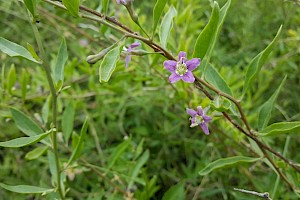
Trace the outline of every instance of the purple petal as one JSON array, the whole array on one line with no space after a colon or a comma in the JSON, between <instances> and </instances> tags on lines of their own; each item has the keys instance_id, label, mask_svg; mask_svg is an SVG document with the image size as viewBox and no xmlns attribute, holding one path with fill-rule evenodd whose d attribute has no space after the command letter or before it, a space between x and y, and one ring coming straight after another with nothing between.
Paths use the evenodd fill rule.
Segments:
<instances>
[{"instance_id":1,"label":"purple petal","mask_svg":"<svg viewBox=\"0 0 300 200\"><path fill-rule=\"evenodd\" d=\"M187 61L186 63L187 69L191 71L198 67L200 64L200 59L198 58L194 58L192 59Z\"/></svg>"},{"instance_id":2,"label":"purple petal","mask_svg":"<svg viewBox=\"0 0 300 200\"><path fill-rule=\"evenodd\" d=\"M165 69L166 69L171 72L175 72L176 68L177 62L172 60L168 60L164 62L164 65Z\"/></svg>"},{"instance_id":3,"label":"purple petal","mask_svg":"<svg viewBox=\"0 0 300 200\"><path fill-rule=\"evenodd\" d=\"M125 60L125 67L128 68L128 65L131 60L131 55L127 54Z\"/></svg>"},{"instance_id":4,"label":"purple petal","mask_svg":"<svg viewBox=\"0 0 300 200\"><path fill-rule=\"evenodd\" d=\"M186 58L186 52L181 51L178 55L178 61L181 60L182 57L185 62Z\"/></svg>"},{"instance_id":5,"label":"purple petal","mask_svg":"<svg viewBox=\"0 0 300 200\"><path fill-rule=\"evenodd\" d=\"M128 47L127 52L130 52L135 48L141 45L140 44L139 42L135 42L137 43L133 43Z\"/></svg>"},{"instance_id":6,"label":"purple petal","mask_svg":"<svg viewBox=\"0 0 300 200\"><path fill-rule=\"evenodd\" d=\"M182 77L182 80L189 83L193 83L195 80L194 76L191 71L186 72Z\"/></svg>"},{"instance_id":7,"label":"purple petal","mask_svg":"<svg viewBox=\"0 0 300 200\"><path fill-rule=\"evenodd\" d=\"M204 113L203 114L203 110L201 106L199 106L197 107L198 115L199 115L203 117Z\"/></svg>"},{"instance_id":8,"label":"purple petal","mask_svg":"<svg viewBox=\"0 0 300 200\"><path fill-rule=\"evenodd\" d=\"M141 45L141 43L139 42L134 42L136 43L132 43L130 46L132 49L137 47Z\"/></svg>"},{"instance_id":9,"label":"purple petal","mask_svg":"<svg viewBox=\"0 0 300 200\"><path fill-rule=\"evenodd\" d=\"M202 116L204 120L205 123L207 123L211 121L212 119L212 117L205 115L203 116Z\"/></svg>"},{"instance_id":10,"label":"purple petal","mask_svg":"<svg viewBox=\"0 0 300 200\"><path fill-rule=\"evenodd\" d=\"M208 127L206 123L202 123L201 125L200 123L200 126L203 131L206 135L209 135L209 131Z\"/></svg>"},{"instance_id":11,"label":"purple petal","mask_svg":"<svg viewBox=\"0 0 300 200\"><path fill-rule=\"evenodd\" d=\"M172 73L169 77L169 81L172 83L174 83L180 80L182 77L176 74L177 73Z\"/></svg>"},{"instance_id":12,"label":"purple petal","mask_svg":"<svg viewBox=\"0 0 300 200\"><path fill-rule=\"evenodd\" d=\"M186 111L187 113L193 117L194 117L198 114L197 113L195 110L187 108Z\"/></svg>"}]
</instances>

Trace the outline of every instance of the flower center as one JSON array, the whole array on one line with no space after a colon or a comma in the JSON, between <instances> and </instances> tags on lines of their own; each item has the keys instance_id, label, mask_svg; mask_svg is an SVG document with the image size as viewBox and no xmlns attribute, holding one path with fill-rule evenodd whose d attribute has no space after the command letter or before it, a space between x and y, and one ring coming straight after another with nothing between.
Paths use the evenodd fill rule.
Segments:
<instances>
[{"instance_id":1,"label":"flower center","mask_svg":"<svg viewBox=\"0 0 300 200\"><path fill-rule=\"evenodd\" d=\"M204 120L202 116L198 115L197 114L194 118L194 123L191 124L190 127L195 127L199 125L204 123Z\"/></svg>"},{"instance_id":2,"label":"flower center","mask_svg":"<svg viewBox=\"0 0 300 200\"><path fill-rule=\"evenodd\" d=\"M197 125L204 123L204 120L202 116L198 115L196 115L195 118L195 123L199 124Z\"/></svg>"},{"instance_id":3,"label":"flower center","mask_svg":"<svg viewBox=\"0 0 300 200\"><path fill-rule=\"evenodd\" d=\"M175 73L180 76L183 76L188 70L186 65L183 61L183 59L180 59L177 63Z\"/></svg>"}]
</instances>

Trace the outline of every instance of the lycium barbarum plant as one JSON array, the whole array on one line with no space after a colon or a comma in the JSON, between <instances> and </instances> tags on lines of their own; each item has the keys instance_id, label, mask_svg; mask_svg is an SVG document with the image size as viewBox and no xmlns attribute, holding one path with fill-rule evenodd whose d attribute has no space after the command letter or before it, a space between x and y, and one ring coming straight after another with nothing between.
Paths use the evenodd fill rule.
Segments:
<instances>
[{"instance_id":1,"label":"lycium barbarum plant","mask_svg":"<svg viewBox=\"0 0 300 200\"><path fill-rule=\"evenodd\" d=\"M122 8L122 15L131 19L137 26L127 21L123 22L119 20L109 1L101 1L100 12L81 5L79 1L68 1L42 0L64 10L68 10L71 15L102 24L98 37L105 40L115 40L104 44L114 44L105 48L100 45L103 50L96 54L88 56L86 61L92 65L100 61L98 79L112 82L107 86L90 88L95 78L95 65L75 73L85 76L79 82L91 76L88 86L77 87L77 82L69 75L70 80L65 81L65 68L68 55L66 42L63 38L54 66L49 60L50 49L46 49L37 24L32 25L34 36L39 50L40 58L29 44L28 49L0 37L0 50L9 55L26 58L44 69L48 83L48 92L36 95L40 98L48 99L45 104L36 107L43 107L40 112L43 117L38 123L29 116L31 110L26 108L32 97L26 99L26 95L19 101L28 115L13 107L2 115L7 117L9 112L18 129L28 136L0 143L0 147L15 148L31 145L40 142L39 146L30 153L38 159L46 151L47 155L40 160L50 166L46 174L46 181L41 181L42 187L27 185L11 185L0 182L0 187L16 193L49 195L47 199L88 199L99 198L137 200L161 199L172 200L175 195L177 199L198 199L199 190L211 194L210 187L204 188L198 180L198 175L205 176L214 170L236 165L240 163L265 163L264 168L268 166L275 172L269 180L259 180L263 186L265 182L271 182L277 177L273 194L276 194L281 179L289 188L281 188L284 192L293 190L295 196L300 197L296 177L300 170L299 164L291 161L286 157L289 142L287 138L284 148L270 146L272 140L264 140L265 137L297 131L300 126L300 122L282 122L270 124L270 116L284 79L274 94L259 107L246 110L242 105L246 101L243 97L253 92L251 84L258 75L279 36L280 29L272 42L251 61L237 87L242 86L234 91L223 77L220 69L214 66L212 54L224 21L231 4L230 0L220 9L216 1L212 3L213 9L209 22L204 28L202 20L197 26L202 30L196 39L192 34L183 36L195 41L193 58L188 60L185 52L181 51L176 60L172 53L179 51L170 39L172 26L176 17L185 18L189 14L194 15L192 6L178 15L172 1L161 0L153 1L145 1L145 5L153 5L153 10L141 18L148 31L140 24L137 13L143 14L143 9L134 9L134 3L143 3L131 0L116 0L117 6L125 6L129 15ZM178 113L179 101L189 105L193 102L212 101L218 104L214 109L222 116L215 122L216 126L223 126L217 122L223 120L232 125L223 132L207 125L213 118L207 114L209 108L196 107L197 109L186 108L186 113L190 115L190 127L200 127L207 136L212 129L215 136L225 135L233 144L237 143L235 136L229 128L235 128L234 132L242 135L238 145L245 147L245 152L240 152L230 146L230 156L226 156L226 151L219 154L222 150L215 149L210 158L205 160L200 156L194 156L192 164L180 163L180 170L184 171L184 177L166 170L168 165L173 167L175 162L161 166L164 161L164 155L172 155L161 147L159 142L169 143L166 139L154 144L162 150L157 154L153 154L150 143L154 137L144 125L144 121L151 123L154 119L139 120L139 112L130 112L134 104L125 104L133 96L128 95L125 99L119 100L123 87L119 85L115 86L110 79L118 65L121 53L125 53L125 65L127 69L132 55L149 56L142 61L152 66L162 66L171 73L169 80L176 96L180 92L185 94L164 112L171 113L176 122L164 122L158 120L149 125L154 129L167 127L160 138L173 127L171 138L176 138L177 131ZM13 98L3 107L12 107L20 94L13 95L11 88L17 77L15 67L11 68L7 77L3 66L1 77L4 83L0 84L3 98L9 93ZM79 104L91 119L86 118L80 131L74 124L75 116L79 123L83 114L77 115L73 104L66 103L65 99L72 100L74 96L81 99L77 92L86 87L88 92L89 101L82 100ZM115 117L106 117L111 114L103 110L89 110L90 100L94 106L98 103L117 104L119 115ZM46 13L39 1L23 1L34 19L38 12ZM82 154L84 143L90 125L97 152L89 147L87 155ZM103 135L116 125L119 129L111 140L109 134L105 135L105 148L103 152L98 141L98 127ZM97 40L73 24L49 12L46 16L54 15L53 19L63 22L84 36ZM187 138L190 132L179 133L185 138L179 138L176 144L188 142L199 145L194 139ZM166 179L180 182L165 192L164 184L160 182ZM151 175L148 174L148 162L154 162L156 158L160 160L152 166L157 167ZM116 147L111 146L118 136L124 134L126 139ZM230 199L232 191L222 187L222 196ZM126 50L123 41L128 38L137 41L129 45ZM152 52L135 50L141 43ZM145 138L137 145L134 137L145 134ZM244 168L247 172L240 184L244 184L247 178L254 176ZM194 176L195 166L205 166L198 174ZM74 81L75 87L70 93L65 91ZM76 185L77 176L88 180ZM253 194L270 200L269 196L259 196L266 193L251 192ZM27 88L25 75L22 76L22 88ZM203 67L199 73L192 72L202 63ZM142 87L156 84L143 80ZM253 110L258 113L257 122L253 120ZM230 103L222 105L224 101L217 101L220 96ZM184 162L188 162L189 155L180 156L180 161L184 156ZM191 84L172 84L181 80ZM156 117L163 115L163 110L152 110L159 113ZM186 188L186 176L192 183ZM278 162L283 162L287 165L279 168ZM178 36L184 32L180 24ZM186 153L194 151L186 145ZM189 52L191 48L187 45L182 48ZM166 175L162 175L157 168L162 168ZM121 67L127 78L131 75ZM135 85L131 84L130 91L135 91ZM128 81L123 78L117 77L117 81ZM177 2L181 9L185 2ZM156 57L150 59L151 54L160 54ZM164 74L159 71L154 71L164 78ZM277 149L284 149L284 154L279 153ZM88 172L89 178L80 175ZM119 121L109 126L110 121ZM149 21L153 21L153 26L149 26ZM216 154L219 160L213 161ZM213 181L215 176L206 179ZM71 183L67 182L66 176L68 176ZM227 178L219 183L228 182ZM64 134L62 138L58 137L60 133ZM239 154L248 154L251 156L243 156ZM190 1L191 5L198 1ZM148 14L153 14L150 20ZM238 100L235 96L242 96ZM187 193L194 193L187 197ZM161 28L158 32L155 27ZM62 165L66 160L68 164ZM130 124L124 125L129 120ZM71 166L76 160L76 165ZM95 27L91 25L83 27ZM237 156L231 156L237 152ZM7 180L3 176L3 182ZM134 121L131 113L135 116ZM256 182L251 180L250 184Z\"/></svg>"}]
</instances>

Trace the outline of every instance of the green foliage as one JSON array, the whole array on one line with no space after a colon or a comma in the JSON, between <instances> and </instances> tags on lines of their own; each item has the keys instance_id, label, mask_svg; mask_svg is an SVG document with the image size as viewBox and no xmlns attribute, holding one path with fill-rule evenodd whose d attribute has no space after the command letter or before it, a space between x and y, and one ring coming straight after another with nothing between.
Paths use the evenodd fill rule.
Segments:
<instances>
[{"instance_id":1,"label":"green foliage","mask_svg":"<svg viewBox=\"0 0 300 200\"><path fill-rule=\"evenodd\" d=\"M78 16L79 8L80 0L62 0L62 2L67 9L70 13L70 14L74 16Z\"/></svg>"},{"instance_id":2,"label":"green foliage","mask_svg":"<svg viewBox=\"0 0 300 200\"><path fill-rule=\"evenodd\" d=\"M27 50L23 47L19 45L1 37L0 38L0 49L2 52L7 54L12 57L19 56L17 57L22 57L29 60L34 62L39 63L35 58L34 59L28 50Z\"/></svg>"},{"instance_id":3,"label":"green foliage","mask_svg":"<svg viewBox=\"0 0 300 200\"><path fill-rule=\"evenodd\" d=\"M164 195L162 199L163 200L182 200L186 199L185 194L184 187L184 183L182 182L176 185L172 186Z\"/></svg>"},{"instance_id":4,"label":"green foliage","mask_svg":"<svg viewBox=\"0 0 300 200\"><path fill-rule=\"evenodd\" d=\"M64 80L64 67L66 62L68 58L68 55L66 42L64 38L63 38L60 46L59 51L57 55L56 61L54 69L54 79L56 83L59 81L63 82Z\"/></svg>"},{"instance_id":5,"label":"green foliage","mask_svg":"<svg viewBox=\"0 0 300 200\"><path fill-rule=\"evenodd\" d=\"M258 129L260 130L266 127L271 117L271 113L278 95L281 89L283 84L284 84L287 77L285 76L278 88L270 98L263 104L259 110L258 119Z\"/></svg>"},{"instance_id":6,"label":"green foliage","mask_svg":"<svg viewBox=\"0 0 300 200\"><path fill-rule=\"evenodd\" d=\"M45 194L53 191L53 189L43 188L34 186L24 185L18 185L14 186L3 184L5 183L0 183L0 186L5 189L13 192L26 194L35 193L40 193Z\"/></svg>"},{"instance_id":7,"label":"green foliage","mask_svg":"<svg viewBox=\"0 0 300 200\"><path fill-rule=\"evenodd\" d=\"M252 82L256 75L260 72L261 68L266 61L274 46L278 38L282 28L282 26L281 25L276 35L272 41L263 51L253 58L247 68L247 71L245 77L245 81L243 89L243 95L244 95Z\"/></svg>"},{"instance_id":8,"label":"green foliage","mask_svg":"<svg viewBox=\"0 0 300 200\"><path fill-rule=\"evenodd\" d=\"M73 16L80 16L88 13L82 11L78 14L79 1L63 1L69 12L43 1L38 1L35 15L40 15L40 24L33 23L39 30L45 50L47 62L55 79L57 100L56 131L60 170L58 172L51 138L44 138L38 143L19 148L0 148L0 175L2 184L0 190L0 199L59 199L57 176L62 176L60 181L67 200L86 199L136 199L140 200L173 199L245 199L251 198L232 189L242 188L260 192L269 192L272 199L300 199L277 176L266 159L256 158L263 153L219 113L224 111L241 125L240 115L229 100L207 89L215 99L211 101L197 88L190 84L179 82L172 85L167 82L168 73L163 67L164 57L137 38L125 37L128 44L138 40L142 43L137 52L132 52L132 60L128 69L124 68L124 59L128 52L123 50L122 33L98 22ZM193 72L226 94L242 96L241 105L254 134L266 144L293 161L300 160L298 153L299 145L298 137L300 116L299 65L300 9L288 1L225 1L160 0L156 1L133 1L133 9L138 15L140 24L152 38L144 40L165 46L171 55L176 56L179 51L186 51L189 59L196 53L202 52L202 65ZM14 138L22 138L27 135L23 144L29 144L28 138L36 138L53 128L53 100L41 61L39 57L41 52L32 33L31 20L24 6L31 8L17 1L0 1L1 19L1 52L0 105L0 145ZM80 1L84 6L102 12L128 27L135 33L145 35L131 19L125 7L113 1ZM195 108L200 105L211 107L207 114L215 118L209 125L211 135L205 136L199 128L190 129L186 108ZM292 184L297 186L299 174L280 159L273 159ZM88 64L85 59L88 55L97 55L100 49L108 49L114 47L101 62L100 66ZM282 23L281 33L274 38L276 30ZM35 190L23 185L34 185L42 187ZM22 57L27 59L9 59L7 55ZM246 66L252 66L255 72L242 77L251 69ZM213 33L208 34L214 20ZM58 59L62 61L59 67L55 67ZM205 178L199 175L205 168ZM25 194L16 193L25 189ZM286 74L285 84L281 82ZM108 83L99 84L98 80ZM202 42L198 41L201 34ZM65 38L63 42L58 38Z\"/></svg>"},{"instance_id":9,"label":"green foliage","mask_svg":"<svg viewBox=\"0 0 300 200\"><path fill-rule=\"evenodd\" d=\"M166 14L162 20L161 25L159 30L159 34L160 42L163 48L166 48L167 44L167 40L171 30L173 26L173 19L177 14L177 12L173 5L171 6Z\"/></svg>"},{"instance_id":10,"label":"green foliage","mask_svg":"<svg viewBox=\"0 0 300 200\"><path fill-rule=\"evenodd\" d=\"M108 82L112 74L116 67L117 62L119 58L120 50L122 47L122 45L119 45L109 51L104 57L102 62L101 63L99 70L99 79L100 83L104 81L104 82Z\"/></svg>"},{"instance_id":11,"label":"green foliage","mask_svg":"<svg viewBox=\"0 0 300 200\"><path fill-rule=\"evenodd\" d=\"M157 0L153 10L153 25L152 32L153 32L152 34L154 35L156 28L158 24L160 18L162 14L164 8L167 2L167 0Z\"/></svg>"},{"instance_id":12,"label":"green foliage","mask_svg":"<svg viewBox=\"0 0 300 200\"><path fill-rule=\"evenodd\" d=\"M219 15L220 9L218 3L215 1L213 5L213 7L212 14L208 23L202 31L198 37L195 44L194 50L193 57L203 59L212 43L215 35L216 35L218 26L219 19L220 13Z\"/></svg>"},{"instance_id":13,"label":"green foliage","mask_svg":"<svg viewBox=\"0 0 300 200\"><path fill-rule=\"evenodd\" d=\"M203 168L199 173L202 176L206 175L215 170L218 169L226 167L231 167L240 163L248 163L255 162L261 159L262 158L256 158L241 156L236 156L234 157L230 157L219 159L210 163Z\"/></svg>"},{"instance_id":14,"label":"green foliage","mask_svg":"<svg viewBox=\"0 0 300 200\"><path fill-rule=\"evenodd\" d=\"M274 123L269 126L265 127L264 129L259 132L261 136L276 136L281 134L292 133L297 133L300 129L300 122L298 121L294 121L296 122L284 122Z\"/></svg>"},{"instance_id":15,"label":"green foliage","mask_svg":"<svg viewBox=\"0 0 300 200\"><path fill-rule=\"evenodd\" d=\"M232 95L232 92L230 88L225 81L212 65L208 64L204 74L206 80L211 84L223 92L227 94Z\"/></svg>"},{"instance_id":16,"label":"green foliage","mask_svg":"<svg viewBox=\"0 0 300 200\"><path fill-rule=\"evenodd\" d=\"M0 142L0 146L2 147L6 147L15 148L22 147L33 144L40 141L49 135L50 132L48 132L34 136L28 137L22 137L18 138L8 141L4 142Z\"/></svg>"}]
</instances>

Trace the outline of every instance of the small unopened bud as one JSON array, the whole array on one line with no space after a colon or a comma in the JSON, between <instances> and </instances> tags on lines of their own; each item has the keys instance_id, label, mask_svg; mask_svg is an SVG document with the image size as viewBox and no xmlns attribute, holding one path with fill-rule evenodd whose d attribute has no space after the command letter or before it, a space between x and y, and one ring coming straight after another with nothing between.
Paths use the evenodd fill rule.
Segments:
<instances>
[{"instance_id":1,"label":"small unopened bud","mask_svg":"<svg viewBox=\"0 0 300 200\"><path fill-rule=\"evenodd\" d=\"M128 11L130 15L130 16L135 23L138 24L139 24L138 17L138 16L135 12L133 6L133 1L129 1L125 6Z\"/></svg>"},{"instance_id":2,"label":"small unopened bud","mask_svg":"<svg viewBox=\"0 0 300 200\"><path fill-rule=\"evenodd\" d=\"M90 64L94 64L100 60L103 59L103 58L108 52L112 47L109 47L105 49L98 53L99 54L91 55L87 56L86 61Z\"/></svg>"}]
</instances>

